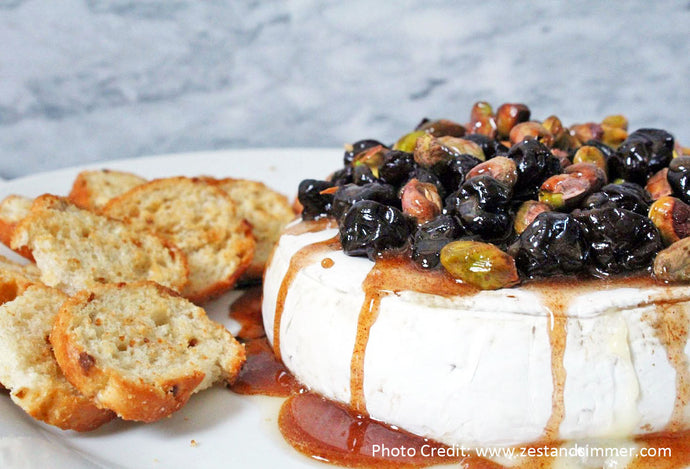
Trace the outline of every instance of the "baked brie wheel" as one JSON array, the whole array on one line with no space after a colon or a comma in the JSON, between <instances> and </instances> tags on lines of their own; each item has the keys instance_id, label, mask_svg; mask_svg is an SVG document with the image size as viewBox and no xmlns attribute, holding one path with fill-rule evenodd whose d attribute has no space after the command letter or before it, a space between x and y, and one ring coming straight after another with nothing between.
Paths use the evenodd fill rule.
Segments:
<instances>
[{"instance_id":1,"label":"baked brie wheel","mask_svg":"<svg viewBox=\"0 0 690 469\"><path fill-rule=\"evenodd\" d=\"M687 330L690 320L690 286L660 286L640 277L612 281L554 282L450 296L414 292L414 288L383 293L376 317L366 338L358 321L366 298L364 284L375 265L366 259L346 256L341 250L317 250L306 265L295 273L280 310L279 338L281 358L298 380L323 396L344 403L363 401L363 410L373 418L449 445L478 446L511 446L535 442L548 436L555 440L626 438L635 435L690 428L689 357ZM336 228L316 232L282 236L265 275L263 313L268 339L275 344L274 327L279 294L293 259L305 248L337 237ZM366 340L363 359L353 357L357 342ZM360 383L361 389L353 389L352 384Z\"/></svg>"}]
</instances>

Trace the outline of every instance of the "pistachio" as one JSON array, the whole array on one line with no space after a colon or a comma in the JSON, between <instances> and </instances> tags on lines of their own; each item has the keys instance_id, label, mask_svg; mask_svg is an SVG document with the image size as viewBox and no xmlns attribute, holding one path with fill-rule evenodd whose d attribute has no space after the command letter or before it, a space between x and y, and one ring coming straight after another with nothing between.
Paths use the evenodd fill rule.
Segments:
<instances>
[{"instance_id":1,"label":"pistachio","mask_svg":"<svg viewBox=\"0 0 690 469\"><path fill-rule=\"evenodd\" d=\"M484 135L491 138L496 138L496 123L492 108L489 103L481 101L476 103L475 103L471 111L470 118L470 133Z\"/></svg>"},{"instance_id":2,"label":"pistachio","mask_svg":"<svg viewBox=\"0 0 690 469\"><path fill-rule=\"evenodd\" d=\"M613 148L617 148L619 146L625 141L628 136L628 132L624 129L610 126L603 123L601 126L603 134L601 139L603 143Z\"/></svg>"},{"instance_id":3,"label":"pistachio","mask_svg":"<svg viewBox=\"0 0 690 469\"><path fill-rule=\"evenodd\" d=\"M597 147L585 145L580 147L576 152L573 158L573 163L589 163L593 164L604 171L607 171L607 165L605 157L603 153Z\"/></svg>"},{"instance_id":4,"label":"pistachio","mask_svg":"<svg viewBox=\"0 0 690 469\"><path fill-rule=\"evenodd\" d=\"M484 101L479 101L474 104L471 110L470 115L470 121L476 121L491 117L494 117L493 109L489 103Z\"/></svg>"},{"instance_id":5,"label":"pistachio","mask_svg":"<svg viewBox=\"0 0 690 469\"><path fill-rule=\"evenodd\" d=\"M518 176L516 163L512 159L502 156L498 156L477 165L468 172L466 176L466 180L484 174L488 174L500 182L509 187L513 187L515 185Z\"/></svg>"},{"instance_id":6,"label":"pistachio","mask_svg":"<svg viewBox=\"0 0 690 469\"><path fill-rule=\"evenodd\" d=\"M430 167L439 162L449 159L451 156L447 149L440 143L438 139L429 134L425 133L423 135L417 138L414 150L414 161L422 167Z\"/></svg>"},{"instance_id":7,"label":"pistachio","mask_svg":"<svg viewBox=\"0 0 690 469\"><path fill-rule=\"evenodd\" d=\"M426 134L426 132L422 130L417 130L407 134L403 136L394 144L393 149L403 151L410 153L414 151L417 139L421 136Z\"/></svg>"},{"instance_id":8,"label":"pistachio","mask_svg":"<svg viewBox=\"0 0 690 469\"><path fill-rule=\"evenodd\" d=\"M570 133L577 138L579 142L584 143L590 140L601 140L603 136L603 130L601 125L596 123L590 122L591 123L580 124L576 124L570 127Z\"/></svg>"},{"instance_id":9,"label":"pistachio","mask_svg":"<svg viewBox=\"0 0 690 469\"><path fill-rule=\"evenodd\" d=\"M556 115L551 115L542 122L542 126L553 135L554 141L561 139L566 132L560 119Z\"/></svg>"},{"instance_id":10,"label":"pistachio","mask_svg":"<svg viewBox=\"0 0 690 469\"><path fill-rule=\"evenodd\" d=\"M401 191L401 200L403 213L415 218L418 224L422 224L433 219L440 214L443 206L442 201L434 184L421 182L417 179L413 178L405 184Z\"/></svg>"},{"instance_id":11,"label":"pistachio","mask_svg":"<svg viewBox=\"0 0 690 469\"><path fill-rule=\"evenodd\" d=\"M352 162L353 167L364 165L370 169L374 177L378 177L378 171L382 164L383 164L385 147L381 145L376 146L368 149L354 156L353 163Z\"/></svg>"},{"instance_id":12,"label":"pistachio","mask_svg":"<svg viewBox=\"0 0 690 469\"><path fill-rule=\"evenodd\" d=\"M430 134L435 137L449 136L456 137L463 137L466 133L465 127L458 123L445 119L438 119L440 120L426 121L419 125L416 130L419 131L423 131Z\"/></svg>"},{"instance_id":13,"label":"pistachio","mask_svg":"<svg viewBox=\"0 0 690 469\"><path fill-rule=\"evenodd\" d=\"M554 143L553 135L541 124L533 121L529 121L518 124L511 129L510 134L510 140L513 145L521 142L527 139L537 139L549 147Z\"/></svg>"},{"instance_id":14,"label":"pistachio","mask_svg":"<svg viewBox=\"0 0 690 469\"><path fill-rule=\"evenodd\" d=\"M666 196L672 195L673 191L667 179L669 168L663 168L648 179L645 189L648 191L654 201Z\"/></svg>"},{"instance_id":15,"label":"pistachio","mask_svg":"<svg viewBox=\"0 0 690 469\"><path fill-rule=\"evenodd\" d=\"M530 117L530 110L526 105L519 103L504 103L497 109L495 120L497 133L500 138L508 138L511 130L515 125L524 122L529 121Z\"/></svg>"},{"instance_id":16,"label":"pistachio","mask_svg":"<svg viewBox=\"0 0 690 469\"><path fill-rule=\"evenodd\" d=\"M622 115L609 115L604 118L602 122L602 126L606 125L607 126L621 129L627 131L628 127L628 121L626 117Z\"/></svg>"},{"instance_id":17,"label":"pistachio","mask_svg":"<svg viewBox=\"0 0 690 469\"><path fill-rule=\"evenodd\" d=\"M539 192L539 200L544 203L557 210L573 208L585 197L601 188L606 181L606 177L602 170L591 164L587 163L577 163L566 168L566 173L555 175L547 179L542 185Z\"/></svg>"},{"instance_id":18,"label":"pistachio","mask_svg":"<svg viewBox=\"0 0 690 469\"><path fill-rule=\"evenodd\" d=\"M591 191L595 192L599 190L608 182L606 173L602 169L591 163L575 163L564 169L564 173L574 175L580 178L585 178L591 186Z\"/></svg>"},{"instance_id":19,"label":"pistachio","mask_svg":"<svg viewBox=\"0 0 690 469\"><path fill-rule=\"evenodd\" d=\"M441 249L440 256L441 263L444 267L453 277L461 280L466 283L482 289L489 290L512 286L518 283L519 279L514 259L494 245L475 241L461 241L448 243Z\"/></svg>"},{"instance_id":20,"label":"pistachio","mask_svg":"<svg viewBox=\"0 0 690 469\"><path fill-rule=\"evenodd\" d=\"M551 207L545 203L533 200L529 200L522 203L515 216L514 224L514 228L517 234L521 234L536 218L541 212L551 211Z\"/></svg>"},{"instance_id":21,"label":"pistachio","mask_svg":"<svg viewBox=\"0 0 690 469\"><path fill-rule=\"evenodd\" d=\"M583 144L575 136L570 133L570 131L566 130L561 137L554 142L554 147L567 151L571 152L579 148Z\"/></svg>"},{"instance_id":22,"label":"pistachio","mask_svg":"<svg viewBox=\"0 0 690 469\"><path fill-rule=\"evenodd\" d=\"M480 145L470 140L453 137L446 136L440 137L437 140L446 150L452 154L457 156L465 154L472 156L482 161L486 159L483 151Z\"/></svg>"},{"instance_id":23,"label":"pistachio","mask_svg":"<svg viewBox=\"0 0 690 469\"><path fill-rule=\"evenodd\" d=\"M668 196L664 196L655 201L651 206L648 215L661 234L663 241L668 245L687 237L690 235L690 206L675 197Z\"/></svg>"},{"instance_id":24,"label":"pistachio","mask_svg":"<svg viewBox=\"0 0 690 469\"><path fill-rule=\"evenodd\" d=\"M653 272L656 278L660 280L672 282L686 281L690 280L690 236L672 244L657 254L653 266Z\"/></svg>"}]
</instances>

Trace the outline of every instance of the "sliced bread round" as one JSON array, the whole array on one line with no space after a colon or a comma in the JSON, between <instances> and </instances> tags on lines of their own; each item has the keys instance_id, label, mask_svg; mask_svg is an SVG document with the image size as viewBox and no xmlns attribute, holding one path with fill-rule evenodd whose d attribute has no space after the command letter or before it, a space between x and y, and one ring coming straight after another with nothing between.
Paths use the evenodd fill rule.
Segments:
<instances>
[{"instance_id":1,"label":"sliced bread round","mask_svg":"<svg viewBox=\"0 0 690 469\"><path fill-rule=\"evenodd\" d=\"M260 182L248 180L227 178L218 180L207 178L208 181L225 191L237 206L238 214L250 223L256 241L256 247L253 259L244 275L242 279L251 280L261 279L269 256L278 240L284 227L296 217L286 196L277 192Z\"/></svg>"},{"instance_id":2,"label":"sliced bread round","mask_svg":"<svg viewBox=\"0 0 690 469\"><path fill-rule=\"evenodd\" d=\"M178 290L182 289L187 281L188 269L184 254L169 242L155 234L141 230L124 222L108 218L77 207L63 198L47 194L37 198L33 203L30 214L15 227L11 243L13 250L26 246L30 249L40 271L43 283L69 293L73 293L102 283L150 280Z\"/></svg>"},{"instance_id":3,"label":"sliced bread round","mask_svg":"<svg viewBox=\"0 0 690 469\"><path fill-rule=\"evenodd\" d=\"M131 173L127 172L106 169L98 170L84 171L79 173L73 184L69 197L70 201L81 208L87 209L98 212L104 207L109 200L126 192L139 185L146 183L146 179Z\"/></svg>"},{"instance_id":4,"label":"sliced bread round","mask_svg":"<svg viewBox=\"0 0 690 469\"><path fill-rule=\"evenodd\" d=\"M182 177L155 180L137 187L122 195L111 200L103 209L103 213L110 217L125 221L143 229L150 229L176 245L185 253L189 267L189 283L180 293L193 301L199 302L230 289L249 265L254 254L255 244L249 225L238 214L234 203L224 191L201 180Z\"/></svg>"},{"instance_id":5,"label":"sliced bread round","mask_svg":"<svg viewBox=\"0 0 690 469\"><path fill-rule=\"evenodd\" d=\"M83 395L66 379L55 360L48 338L52 328L54 319L61 305L69 297L58 290L41 285L22 286L15 283L15 279L6 277L0 272L0 285L13 284L18 296L0 307L0 380L10 391L10 398L32 417L60 428L81 431L93 430L115 417L114 413L106 409L99 409L92 400Z\"/></svg>"},{"instance_id":6,"label":"sliced bread round","mask_svg":"<svg viewBox=\"0 0 690 469\"><path fill-rule=\"evenodd\" d=\"M172 291L152 282L139 282L132 284L115 284L99 286L91 291L83 291L65 302L58 315L50 338L57 360L68 379L85 395L94 398L99 406L111 409L124 419L151 422L166 416L182 407L193 393L210 386L218 380L233 381L245 359L245 350L223 326L210 320L202 309Z\"/></svg>"}]
</instances>

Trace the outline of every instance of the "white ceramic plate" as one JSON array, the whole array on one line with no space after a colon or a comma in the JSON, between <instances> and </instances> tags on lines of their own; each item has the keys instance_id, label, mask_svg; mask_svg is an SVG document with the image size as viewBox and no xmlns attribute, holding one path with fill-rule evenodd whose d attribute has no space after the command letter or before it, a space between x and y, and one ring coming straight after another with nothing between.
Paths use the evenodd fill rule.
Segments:
<instances>
[{"instance_id":1,"label":"white ceramic plate","mask_svg":"<svg viewBox=\"0 0 690 469\"><path fill-rule=\"evenodd\" d=\"M0 394L0 468L8 469L25 468L192 468L270 467L293 468L326 467L299 454L284 442L277 428L277 415L282 399L256 396L239 396L219 385L212 389L194 396L182 410L160 422L149 424L114 421L91 433L83 434L61 430L36 422L11 402L8 396ZM46 193L67 194L77 173L86 168L108 168L130 171L149 178L182 175L207 175L260 180L291 198L295 196L299 181L306 175L326 175L341 165L342 149L295 149L289 150L261 149L172 155L106 162L75 168L45 173L0 183L0 199L11 193L34 196ZM239 293L233 292L205 306L210 316L236 332L237 326L228 319L228 306ZM2 246L0 252L9 257L21 259Z\"/></svg>"}]
</instances>

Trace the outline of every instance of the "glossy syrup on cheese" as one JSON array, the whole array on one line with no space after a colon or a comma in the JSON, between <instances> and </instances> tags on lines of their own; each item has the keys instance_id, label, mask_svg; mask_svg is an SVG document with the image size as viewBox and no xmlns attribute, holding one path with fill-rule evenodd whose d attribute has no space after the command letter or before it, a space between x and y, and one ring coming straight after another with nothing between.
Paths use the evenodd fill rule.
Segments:
<instances>
[{"instance_id":1,"label":"glossy syrup on cheese","mask_svg":"<svg viewBox=\"0 0 690 469\"><path fill-rule=\"evenodd\" d=\"M273 349L277 359L281 360L280 343L280 328L283 310L288 291L296 276L301 270L314 262L320 255L340 248L340 242L338 236L330 239L305 246L292 256L287 273L282 281L278 294L273 329ZM323 219L306 222L301 222L290 227L285 232L285 234L296 235L321 231L336 226L333 220L329 218L321 218Z\"/></svg>"},{"instance_id":2,"label":"glossy syrup on cheese","mask_svg":"<svg viewBox=\"0 0 690 469\"><path fill-rule=\"evenodd\" d=\"M375 323L382 298L397 291L408 290L445 296L475 294L477 290L457 281L441 271L423 271L407 259L391 258L377 261L363 282L365 298L360 311L351 364L351 402L349 408L296 387L281 408L279 423L283 436L297 450L314 459L350 467L421 467L436 464L460 464L467 469L486 469L503 467L493 462L473 455L465 456L452 455L439 458L399 456L373 457L373 444L384 444L390 447L404 446L415 449L414 454L420 457L423 448L436 448L435 455L448 447L373 420L367 414L363 388L364 360L371 327ZM563 362L567 333L566 311L571 297L591 282L596 282L597 288L607 289L625 286L648 286L656 282L647 276L603 280L555 279L530 283L523 286L540 293L551 314L546 322L550 341L553 385L552 414L545 428L543 441L533 443L534 448L546 445L558 448L557 433L564 416L563 392L567 375ZM677 398L672 421L666 433L635 438L642 447L672 449L672 458L635 458L629 467L636 469L649 468L680 469L690 466L690 432L679 432L680 416L690 400L690 383L687 361L683 352L688 339L687 316L672 309L674 305L667 305L654 326L667 350L669 359L677 371ZM337 237L301 248L292 258L278 294L274 325L274 351L279 350L280 319L288 289L299 271L315 262L329 251L340 249ZM554 459L547 457L522 458L515 467L530 469L553 467ZM322 221L309 224L301 223L293 227L293 234L316 231L333 226ZM333 266L332 258L324 257L320 264L326 269Z\"/></svg>"}]
</instances>

